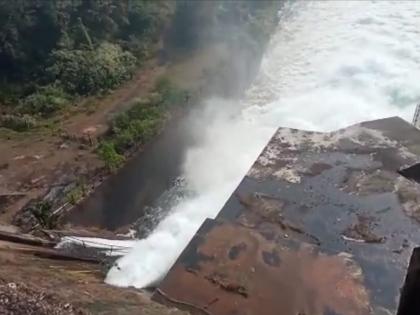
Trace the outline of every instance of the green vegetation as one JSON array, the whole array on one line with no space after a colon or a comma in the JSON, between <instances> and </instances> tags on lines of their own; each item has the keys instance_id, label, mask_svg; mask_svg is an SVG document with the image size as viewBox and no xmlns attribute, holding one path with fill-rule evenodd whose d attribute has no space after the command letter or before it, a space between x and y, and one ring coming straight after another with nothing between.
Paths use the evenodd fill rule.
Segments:
<instances>
[{"instance_id":1,"label":"green vegetation","mask_svg":"<svg viewBox=\"0 0 420 315\"><path fill-rule=\"evenodd\" d=\"M52 66L46 69L52 80L58 85L62 87L68 93L83 95L94 94L112 89L131 77L136 67L136 63L137 59L128 51L123 51L121 47L115 44L104 42L96 48L92 50L66 49L56 50L51 53Z\"/></svg>"},{"instance_id":2,"label":"green vegetation","mask_svg":"<svg viewBox=\"0 0 420 315\"><path fill-rule=\"evenodd\" d=\"M124 0L22 0L16 1L0 0L0 100L0 104L7 113L15 115L21 120L23 113L41 117L50 116L73 102L76 97L101 93L113 89L132 76L135 69L149 56L154 52L170 8L170 1ZM20 124L2 124L3 128ZM24 129L19 126L16 130Z\"/></svg>"},{"instance_id":3,"label":"green vegetation","mask_svg":"<svg viewBox=\"0 0 420 315\"><path fill-rule=\"evenodd\" d=\"M180 105L184 103L188 100L190 96L188 91L182 90L176 87L171 83L169 79L165 77L162 77L157 80L155 87L156 96L155 101L163 107L166 108L176 105L176 106Z\"/></svg>"},{"instance_id":4,"label":"green vegetation","mask_svg":"<svg viewBox=\"0 0 420 315\"><path fill-rule=\"evenodd\" d=\"M29 208L29 210L35 218L41 227L49 229L53 229L57 226L58 217L52 214L52 206L51 202L47 201L39 201Z\"/></svg>"},{"instance_id":5,"label":"green vegetation","mask_svg":"<svg viewBox=\"0 0 420 315\"><path fill-rule=\"evenodd\" d=\"M87 188L85 180L81 179L82 180L77 181L74 187L67 192L66 196L67 202L68 202L73 205L77 204L82 198L86 196L87 192Z\"/></svg>"},{"instance_id":6,"label":"green vegetation","mask_svg":"<svg viewBox=\"0 0 420 315\"><path fill-rule=\"evenodd\" d=\"M5 128L20 132L29 130L36 126L36 121L32 116L28 115L16 115L10 114L8 115L3 115L0 120L0 126L4 127Z\"/></svg>"},{"instance_id":7,"label":"green vegetation","mask_svg":"<svg viewBox=\"0 0 420 315\"><path fill-rule=\"evenodd\" d=\"M187 93L173 86L167 78L162 78L157 81L154 94L153 92L148 98L136 100L131 106L129 110L119 114L114 118L111 124L111 130L108 136L102 140L98 147L97 151L100 157L105 163L108 170L112 172L119 168L122 164L124 160L124 153L135 146L145 144L153 138L159 131L168 117L170 109L184 103L187 97Z\"/></svg>"},{"instance_id":8,"label":"green vegetation","mask_svg":"<svg viewBox=\"0 0 420 315\"><path fill-rule=\"evenodd\" d=\"M112 127L111 138L118 153L122 153L136 144L145 144L157 134L167 117L170 109L185 102L187 93L173 86L167 78L162 78L157 81L154 93L144 100L136 100L129 110L116 116L112 123Z\"/></svg>"},{"instance_id":9,"label":"green vegetation","mask_svg":"<svg viewBox=\"0 0 420 315\"><path fill-rule=\"evenodd\" d=\"M123 152L137 143L145 143L157 133L158 129L162 122L162 112L157 107L151 106L149 104L138 101L130 110L117 116L113 123L112 131L113 135L113 141L117 152Z\"/></svg>"},{"instance_id":10,"label":"green vegetation","mask_svg":"<svg viewBox=\"0 0 420 315\"><path fill-rule=\"evenodd\" d=\"M124 156L120 154L116 151L114 143L111 141L103 140L99 145L97 151L99 156L104 162L106 167L110 172L114 172L120 167L121 167L125 159Z\"/></svg>"},{"instance_id":11,"label":"green vegetation","mask_svg":"<svg viewBox=\"0 0 420 315\"><path fill-rule=\"evenodd\" d=\"M35 92L22 99L19 103L17 108L17 112L25 114L48 116L63 108L71 101L71 98L60 86L48 85L47 86L41 87Z\"/></svg>"},{"instance_id":12,"label":"green vegetation","mask_svg":"<svg viewBox=\"0 0 420 315\"><path fill-rule=\"evenodd\" d=\"M209 87L214 88L219 85L218 90L233 90L232 86L238 81L237 72L243 76L243 64L236 60L255 60L261 54L273 28L281 1L264 0L232 1L158 0L0 0L0 127L19 132L29 131L35 127L55 127L62 116L56 115L62 111L69 113L75 112L67 108L75 104L84 104L85 111L90 111L89 102L81 102L85 97L103 94L117 87L132 77L134 73L148 58L157 56L157 51L163 48L162 53L166 60L178 54L184 56L200 47L222 43L229 55L212 69L216 72L207 82ZM160 131L173 106L189 102L189 95L173 86L167 78L161 78L156 84L154 92L146 98L134 101L129 110L116 116L112 121L109 134L98 145L97 152L109 170L114 171L122 165L127 151L148 142ZM69 197L69 201L75 201L81 191L75 191ZM236 64L241 71L232 71L232 64Z\"/></svg>"}]
</instances>

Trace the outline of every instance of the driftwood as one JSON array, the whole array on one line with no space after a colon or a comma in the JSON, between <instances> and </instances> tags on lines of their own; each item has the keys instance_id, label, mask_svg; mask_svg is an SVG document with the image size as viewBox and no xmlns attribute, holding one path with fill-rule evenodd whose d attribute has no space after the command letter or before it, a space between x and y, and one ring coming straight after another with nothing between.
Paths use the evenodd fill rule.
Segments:
<instances>
[{"instance_id":1,"label":"driftwood","mask_svg":"<svg viewBox=\"0 0 420 315\"><path fill-rule=\"evenodd\" d=\"M58 241L50 241L27 234L21 234L0 230L0 250L17 251L32 255L39 257L58 260L67 260L80 261L92 263L101 263L104 257L98 252L86 250L71 251L71 252L62 249L54 248Z\"/></svg>"},{"instance_id":2,"label":"driftwood","mask_svg":"<svg viewBox=\"0 0 420 315\"><path fill-rule=\"evenodd\" d=\"M107 255L113 256L112 260L121 255L123 251L129 247L113 245L115 246L104 247L100 242L96 247L94 241L88 241L84 242L83 239L79 240L76 235L82 236L99 237L102 235L93 234L86 231L79 231L80 233L71 231L49 230L39 230L39 232L43 232L50 240L39 237L29 234L23 234L18 230L13 230L10 226L0 226L0 250L15 251L39 257L50 259L80 261L99 264L105 263L108 260ZM61 248L55 248L64 235L75 240L74 245ZM128 239L125 237L115 236L113 239Z\"/></svg>"},{"instance_id":3,"label":"driftwood","mask_svg":"<svg viewBox=\"0 0 420 315\"><path fill-rule=\"evenodd\" d=\"M70 254L54 248L49 248L18 243L6 241L0 241L0 250L17 251L39 257L57 260L76 261L86 262L91 263L101 263L102 259L100 257L88 256L82 256L74 254Z\"/></svg>"},{"instance_id":4,"label":"driftwood","mask_svg":"<svg viewBox=\"0 0 420 315\"><path fill-rule=\"evenodd\" d=\"M27 234L18 234L0 230L0 240L17 243L36 246L47 247L54 247L57 243L57 242L45 240L45 239L40 238Z\"/></svg>"}]
</instances>

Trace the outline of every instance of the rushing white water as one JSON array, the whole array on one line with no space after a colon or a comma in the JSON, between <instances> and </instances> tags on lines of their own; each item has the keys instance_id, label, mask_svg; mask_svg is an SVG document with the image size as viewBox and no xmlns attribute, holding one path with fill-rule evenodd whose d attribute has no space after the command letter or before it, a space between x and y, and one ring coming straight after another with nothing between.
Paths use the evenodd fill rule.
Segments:
<instances>
[{"instance_id":1,"label":"rushing white water","mask_svg":"<svg viewBox=\"0 0 420 315\"><path fill-rule=\"evenodd\" d=\"M264 58L258 78L241 106L242 110L231 112L227 109L238 107L221 100L209 100L207 109L194 117L195 131L202 136L200 143L188 150L184 165L184 174L188 188L194 195L179 202L148 237L138 241L127 255L120 259L107 275L106 282L118 286L148 287L161 279L205 219L216 215L278 126L283 126L324 131L340 128L360 121L397 115L407 119L411 119L415 104L420 98L420 3L413 1L401 2L369 1L349 2L337 1L300 2L294 4L287 18L283 18Z\"/></svg>"}]
</instances>

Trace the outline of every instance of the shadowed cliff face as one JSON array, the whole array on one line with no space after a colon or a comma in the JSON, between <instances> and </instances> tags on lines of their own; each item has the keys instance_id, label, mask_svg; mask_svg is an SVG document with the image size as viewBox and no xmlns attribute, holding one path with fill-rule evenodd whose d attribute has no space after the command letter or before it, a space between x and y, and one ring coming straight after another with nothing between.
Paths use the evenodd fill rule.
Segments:
<instances>
[{"instance_id":1,"label":"shadowed cliff face","mask_svg":"<svg viewBox=\"0 0 420 315\"><path fill-rule=\"evenodd\" d=\"M408 268L406 277L404 285L401 292L401 297L397 315L415 315L420 313L420 301L418 298L418 293L420 289L420 248L418 247L413 250L413 251Z\"/></svg>"},{"instance_id":2,"label":"shadowed cliff face","mask_svg":"<svg viewBox=\"0 0 420 315\"><path fill-rule=\"evenodd\" d=\"M420 164L416 164L411 166L410 167L399 170L399 174L409 179L411 179L419 183L420 181Z\"/></svg>"}]
</instances>

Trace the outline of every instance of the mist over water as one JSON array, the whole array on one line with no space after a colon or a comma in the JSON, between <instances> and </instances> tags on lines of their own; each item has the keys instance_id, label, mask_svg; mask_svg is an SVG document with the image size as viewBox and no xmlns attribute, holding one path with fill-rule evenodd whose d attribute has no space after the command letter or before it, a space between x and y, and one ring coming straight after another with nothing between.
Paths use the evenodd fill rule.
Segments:
<instances>
[{"instance_id":1,"label":"mist over water","mask_svg":"<svg viewBox=\"0 0 420 315\"><path fill-rule=\"evenodd\" d=\"M107 275L106 282L118 286L134 286L140 288L154 285L163 277L205 219L215 217L277 128L281 126L321 131L329 131L362 121L397 115L411 121L415 105L420 99L420 4L413 1L401 2L369 1L317 1L309 3L305 1L286 6L280 23L262 63L259 75L241 103L214 99L208 100L206 107L191 115L191 131L197 135L197 144L187 150L183 168L185 196L173 204L168 215L162 220L148 237L138 241L127 255L120 259Z\"/></svg>"}]
</instances>

